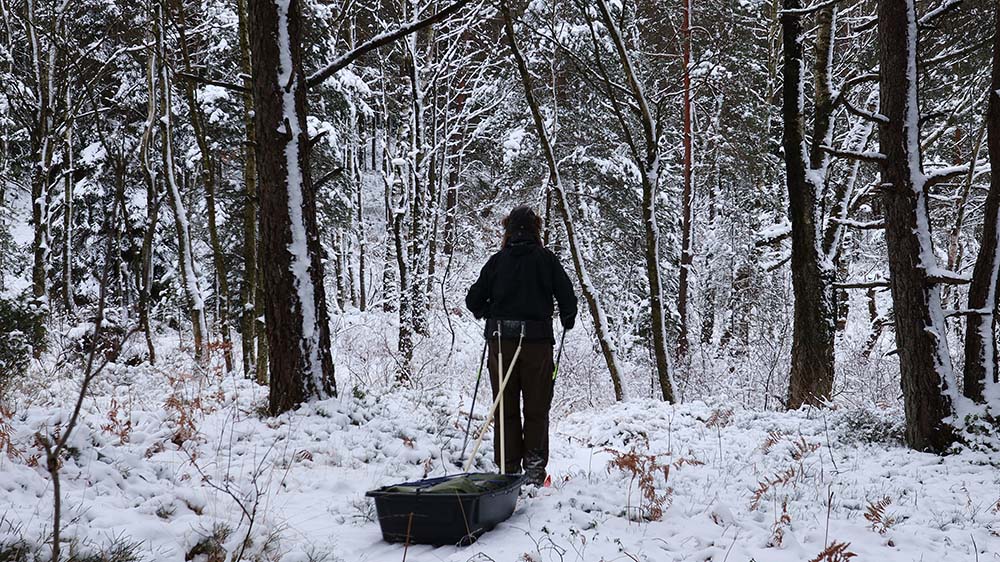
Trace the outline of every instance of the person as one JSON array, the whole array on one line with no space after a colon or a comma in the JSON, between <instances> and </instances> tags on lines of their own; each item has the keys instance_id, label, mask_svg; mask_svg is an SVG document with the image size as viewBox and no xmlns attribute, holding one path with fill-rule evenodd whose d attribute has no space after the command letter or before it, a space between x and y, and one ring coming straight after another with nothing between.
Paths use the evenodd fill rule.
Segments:
<instances>
[{"instance_id":1,"label":"person","mask_svg":"<svg viewBox=\"0 0 1000 562\"><path fill-rule=\"evenodd\" d=\"M502 416L505 458L501 460L499 419L494 431L494 457L498 467L504 462L503 473L517 474L523 467L527 483L541 486L545 482L549 451L549 414L554 386L553 348L555 343L553 331L553 299L558 302L560 320L564 330L572 329L577 315L577 298L570 280L555 254L543 246L540 233L542 220L528 206L518 206L502 220L504 231L502 246L487 262L466 295L466 306L477 319L487 318L485 333L489 348L488 370L495 401L499 389L501 376L511 369L503 397ZM520 412L521 397L524 404L524 422L522 427ZM511 363L519 346L521 350L512 368ZM499 372L502 360L504 373Z\"/></svg>"}]
</instances>

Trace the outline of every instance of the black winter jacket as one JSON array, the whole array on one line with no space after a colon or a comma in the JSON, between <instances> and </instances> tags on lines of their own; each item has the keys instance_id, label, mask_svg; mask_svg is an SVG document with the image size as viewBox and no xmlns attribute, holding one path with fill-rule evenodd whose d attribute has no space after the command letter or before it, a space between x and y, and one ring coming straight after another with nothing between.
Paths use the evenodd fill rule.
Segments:
<instances>
[{"instance_id":1,"label":"black winter jacket","mask_svg":"<svg viewBox=\"0 0 1000 562\"><path fill-rule=\"evenodd\" d=\"M552 339L551 328L551 319L553 315L553 296L559 305L560 319L565 330L574 327L577 310L577 299L570 280L555 254L542 246L534 239L522 238L509 241L502 249L491 257L482 269L478 279L469 290L466 299L466 307L479 319L533 321L537 325L548 325L547 333L533 335L540 339Z\"/></svg>"}]
</instances>

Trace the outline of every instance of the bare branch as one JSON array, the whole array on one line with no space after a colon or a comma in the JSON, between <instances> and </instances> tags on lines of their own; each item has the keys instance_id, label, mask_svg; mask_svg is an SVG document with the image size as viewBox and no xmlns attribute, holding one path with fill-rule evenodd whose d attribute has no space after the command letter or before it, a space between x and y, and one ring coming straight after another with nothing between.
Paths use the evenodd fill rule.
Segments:
<instances>
[{"instance_id":1,"label":"bare branch","mask_svg":"<svg viewBox=\"0 0 1000 562\"><path fill-rule=\"evenodd\" d=\"M934 284L940 284L959 285L968 284L972 281L969 277L949 270L939 268L928 273L927 278L928 282Z\"/></svg>"},{"instance_id":2,"label":"bare branch","mask_svg":"<svg viewBox=\"0 0 1000 562\"><path fill-rule=\"evenodd\" d=\"M175 73L175 76L190 81L202 84L218 86L226 89L242 93L246 93L250 91L247 87L227 82L215 80L196 75L181 71Z\"/></svg>"},{"instance_id":3,"label":"bare branch","mask_svg":"<svg viewBox=\"0 0 1000 562\"><path fill-rule=\"evenodd\" d=\"M866 221L856 221L848 219L842 219L834 217L830 221L852 228L864 230L872 230L883 229L885 228L885 224L884 220Z\"/></svg>"},{"instance_id":4,"label":"bare branch","mask_svg":"<svg viewBox=\"0 0 1000 562\"><path fill-rule=\"evenodd\" d=\"M828 1L818 3L804 8L794 9L783 9L779 11L780 16L791 15L798 16L811 14L822 10L829 7L837 4L844 0L826 0Z\"/></svg>"},{"instance_id":5,"label":"bare branch","mask_svg":"<svg viewBox=\"0 0 1000 562\"><path fill-rule=\"evenodd\" d=\"M867 120L882 124L888 123L889 121L887 117L881 114L870 112L854 106L845 96L840 98L840 102L848 112L852 114Z\"/></svg>"},{"instance_id":6,"label":"bare branch","mask_svg":"<svg viewBox=\"0 0 1000 562\"><path fill-rule=\"evenodd\" d=\"M988 166L988 160L981 160L971 164L969 163L960 165L938 168L926 173L925 188L929 188L958 176L966 175L972 172L975 176L989 171L983 166Z\"/></svg>"},{"instance_id":7,"label":"bare branch","mask_svg":"<svg viewBox=\"0 0 1000 562\"><path fill-rule=\"evenodd\" d=\"M888 280L879 279L878 280L835 283L834 287L838 289L860 289L883 288L888 288L890 285Z\"/></svg>"},{"instance_id":8,"label":"bare branch","mask_svg":"<svg viewBox=\"0 0 1000 562\"><path fill-rule=\"evenodd\" d=\"M886 155L875 151L867 151L861 152L840 150L823 144L820 148L824 151L836 157L838 157L853 160L859 160L864 162L879 163L886 159Z\"/></svg>"},{"instance_id":9,"label":"bare branch","mask_svg":"<svg viewBox=\"0 0 1000 562\"><path fill-rule=\"evenodd\" d=\"M423 19L403 25L393 30L385 32L334 59L319 70L308 77L306 81L307 87L317 86L338 71L344 68L362 56L380 47L391 43L407 35L444 20L464 7L471 0L456 0L455 2L433 15Z\"/></svg>"}]
</instances>

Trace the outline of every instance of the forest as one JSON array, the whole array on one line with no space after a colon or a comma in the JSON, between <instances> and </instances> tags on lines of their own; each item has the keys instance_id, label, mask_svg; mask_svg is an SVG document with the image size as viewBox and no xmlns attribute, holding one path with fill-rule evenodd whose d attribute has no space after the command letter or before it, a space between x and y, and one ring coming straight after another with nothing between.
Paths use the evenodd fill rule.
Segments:
<instances>
[{"instance_id":1,"label":"forest","mask_svg":"<svg viewBox=\"0 0 1000 562\"><path fill-rule=\"evenodd\" d=\"M1000 555L1000 378L996 315L1000 284L1000 2L974 0L0 0L0 561L421 561L714 561L988 560ZM492 437L489 390L481 389L484 324L466 309L465 296L487 259L505 245L503 218L523 204L541 216L541 243L565 268L580 302L574 329L557 328L548 487L523 494L512 519L467 548L385 544L367 490L403 480L461 472L470 428ZM474 467L495 471L493 439L485 439Z\"/></svg>"}]
</instances>

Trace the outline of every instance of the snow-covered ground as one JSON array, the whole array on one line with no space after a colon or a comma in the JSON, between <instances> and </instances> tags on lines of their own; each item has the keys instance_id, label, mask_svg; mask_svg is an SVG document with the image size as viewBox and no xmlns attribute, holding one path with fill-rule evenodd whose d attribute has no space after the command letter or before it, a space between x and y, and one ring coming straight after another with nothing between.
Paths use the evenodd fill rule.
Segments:
<instances>
[{"instance_id":1,"label":"snow-covered ground","mask_svg":"<svg viewBox=\"0 0 1000 562\"><path fill-rule=\"evenodd\" d=\"M693 401L675 407L647 399L557 413L552 421L552 487L521 496L514 516L468 548L384 544L366 490L405 480L456 472L471 392L469 378L441 377L417 389L375 391L349 387L359 370L340 361L341 395L275 418L262 414L267 392L238 375L196 368L174 340L163 339L158 365L111 365L96 382L62 468L64 536L76 553L104 552L104 560L114 560L110 545L131 544L139 559L165 562L247 560L435 561L809 561L828 546L842 543L862 561L983 561L1000 559L1000 477L995 458L969 451L944 458L910 451L898 443L900 412L891 410L764 412ZM15 413L0 424L0 526L0 559L17 544L42 545L51 533L52 487L33 436L67 420L79 381L55 365L37 370L11 401ZM659 521L632 474L608 465L619 453L636 453L631 459L654 469L652 492L663 509ZM493 468L488 441L480 454L480 470ZM878 502L884 504L879 522L865 517ZM485 401L481 394L476 415L481 424Z\"/></svg>"}]
</instances>

